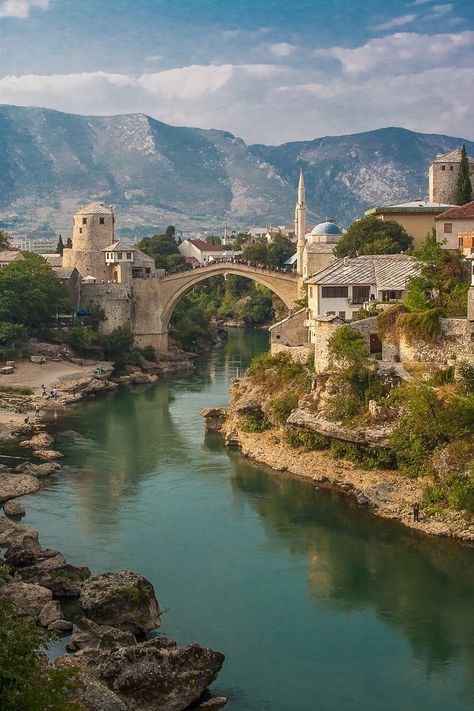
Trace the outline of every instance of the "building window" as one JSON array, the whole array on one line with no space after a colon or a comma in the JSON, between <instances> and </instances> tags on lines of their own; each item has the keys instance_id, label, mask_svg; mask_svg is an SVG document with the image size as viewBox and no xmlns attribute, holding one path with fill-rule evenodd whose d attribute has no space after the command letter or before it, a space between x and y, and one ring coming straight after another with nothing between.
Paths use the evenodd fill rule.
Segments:
<instances>
[{"instance_id":1,"label":"building window","mask_svg":"<svg viewBox=\"0 0 474 711\"><path fill-rule=\"evenodd\" d=\"M79 228L79 233L82 234L82 228Z\"/></svg>"},{"instance_id":2,"label":"building window","mask_svg":"<svg viewBox=\"0 0 474 711\"><path fill-rule=\"evenodd\" d=\"M132 252L128 252L126 253L126 257L129 261L130 260L132 256L131 253Z\"/></svg>"},{"instance_id":3,"label":"building window","mask_svg":"<svg viewBox=\"0 0 474 711\"><path fill-rule=\"evenodd\" d=\"M120 261L123 257L123 253L122 252L118 252L117 255L117 256Z\"/></svg>"},{"instance_id":4,"label":"building window","mask_svg":"<svg viewBox=\"0 0 474 711\"><path fill-rule=\"evenodd\" d=\"M346 317L346 315L345 311L339 311L338 314L339 318L343 319L344 321Z\"/></svg>"},{"instance_id":5,"label":"building window","mask_svg":"<svg viewBox=\"0 0 474 711\"><path fill-rule=\"evenodd\" d=\"M369 300L370 292L370 286L353 286L352 303L357 304L363 304L364 302Z\"/></svg>"},{"instance_id":6,"label":"building window","mask_svg":"<svg viewBox=\"0 0 474 711\"><path fill-rule=\"evenodd\" d=\"M445 171L446 170L446 166L444 165L441 166L441 171Z\"/></svg>"},{"instance_id":7,"label":"building window","mask_svg":"<svg viewBox=\"0 0 474 711\"><path fill-rule=\"evenodd\" d=\"M453 171L454 169L454 167L452 166L450 166L450 171Z\"/></svg>"},{"instance_id":8,"label":"building window","mask_svg":"<svg viewBox=\"0 0 474 711\"><path fill-rule=\"evenodd\" d=\"M348 298L348 286L323 286L321 294L323 298Z\"/></svg>"},{"instance_id":9,"label":"building window","mask_svg":"<svg viewBox=\"0 0 474 711\"><path fill-rule=\"evenodd\" d=\"M463 237L458 237L458 246L461 250L463 247Z\"/></svg>"},{"instance_id":10,"label":"building window","mask_svg":"<svg viewBox=\"0 0 474 711\"><path fill-rule=\"evenodd\" d=\"M312 298L313 296L313 289L310 285L309 290L309 297Z\"/></svg>"},{"instance_id":11,"label":"building window","mask_svg":"<svg viewBox=\"0 0 474 711\"><path fill-rule=\"evenodd\" d=\"M146 274L150 274L151 273L151 269L149 268L145 268L145 272Z\"/></svg>"},{"instance_id":12,"label":"building window","mask_svg":"<svg viewBox=\"0 0 474 711\"><path fill-rule=\"evenodd\" d=\"M444 223L444 233L447 234L451 234L452 232L452 223Z\"/></svg>"},{"instance_id":13,"label":"building window","mask_svg":"<svg viewBox=\"0 0 474 711\"><path fill-rule=\"evenodd\" d=\"M87 224L87 218L82 218L82 224L85 225Z\"/></svg>"},{"instance_id":14,"label":"building window","mask_svg":"<svg viewBox=\"0 0 474 711\"><path fill-rule=\"evenodd\" d=\"M105 219L104 217L100 217L99 219L99 223L100 225L104 225L105 223Z\"/></svg>"},{"instance_id":15,"label":"building window","mask_svg":"<svg viewBox=\"0 0 474 711\"><path fill-rule=\"evenodd\" d=\"M401 290L386 290L382 291L382 301L386 302L393 301L397 301L401 299L403 295L403 291Z\"/></svg>"}]
</instances>

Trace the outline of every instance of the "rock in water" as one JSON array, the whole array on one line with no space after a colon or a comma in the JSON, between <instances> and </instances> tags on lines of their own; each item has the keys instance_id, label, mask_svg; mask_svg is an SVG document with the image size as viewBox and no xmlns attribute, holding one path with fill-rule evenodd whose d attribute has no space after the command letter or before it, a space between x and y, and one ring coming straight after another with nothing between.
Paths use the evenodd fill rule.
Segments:
<instances>
[{"instance_id":1,"label":"rock in water","mask_svg":"<svg viewBox=\"0 0 474 711\"><path fill-rule=\"evenodd\" d=\"M36 584L13 581L3 585L1 589L2 595L10 601L19 616L28 616L36 619L44 608L52 599L52 594L50 590Z\"/></svg>"},{"instance_id":2,"label":"rock in water","mask_svg":"<svg viewBox=\"0 0 474 711\"><path fill-rule=\"evenodd\" d=\"M45 604L40 613L38 618L41 625L46 628L54 622L63 618L60 603L56 601L51 600Z\"/></svg>"},{"instance_id":3,"label":"rock in water","mask_svg":"<svg viewBox=\"0 0 474 711\"><path fill-rule=\"evenodd\" d=\"M17 524L4 517L0 517L0 547L7 548L8 550L25 546L31 543L38 543L38 532L33 528Z\"/></svg>"},{"instance_id":4,"label":"rock in water","mask_svg":"<svg viewBox=\"0 0 474 711\"><path fill-rule=\"evenodd\" d=\"M50 449L39 449L35 451L35 455L40 458L49 461L60 458L64 456L63 454L57 451Z\"/></svg>"},{"instance_id":5,"label":"rock in water","mask_svg":"<svg viewBox=\"0 0 474 711\"><path fill-rule=\"evenodd\" d=\"M205 689L216 679L224 660L224 655L211 649L204 648L197 644L191 644L181 648L161 647L162 643L159 637L151 640L134 645L111 650L100 650L84 649L73 656L73 663L105 683L125 700L129 701L142 711L182 711L200 699Z\"/></svg>"},{"instance_id":6,"label":"rock in water","mask_svg":"<svg viewBox=\"0 0 474 711\"><path fill-rule=\"evenodd\" d=\"M136 644L136 639L134 635L129 632L124 631L108 625L99 625L86 618L82 618L77 624L71 639L66 646L69 651L73 651L85 648L105 649L109 649Z\"/></svg>"},{"instance_id":7,"label":"rock in water","mask_svg":"<svg viewBox=\"0 0 474 711\"><path fill-rule=\"evenodd\" d=\"M15 578L27 582L35 582L51 590L55 597L78 597L80 593L85 580L89 578L91 573L88 567L84 566L75 566L70 564L64 563L64 556L60 555L45 559L34 565L21 568L15 572Z\"/></svg>"},{"instance_id":8,"label":"rock in water","mask_svg":"<svg viewBox=\"0 0 474 711\"><path fill-rule=\"evenodd\" d=\"M47 433L43 432L35 435L29 440L24 441L20 443L20 446L25 447L29 447L35 450L38 449L46 449L52 446L54 442L54 438Z\"/></svg>"},{"instance_id":9,"label":"rock in water","mask_svg":"<svg viewBox=\"0 0 474 711\"><path fill-rule=\"evenodd\" d=\"M6 501L3 506L4 513L9 516L24 516L26 512L24 506L19 502L12 500Z\"/></svg>"},{"instance_id":10,"label":"rock in water","mask_svg":"<svg viewBox=\"0 0 474 711\"><path fill-rule=\"evenodd\" d=\"M107 573L93 577L84 584L80 597L80 603L87 617L100 624L106 624L140 636L160 626L160 612L153 586L148 580L141 575L126 570L115 573Z\"/></svg>"},{"instance_id":11,"label":"rock in water","mask_svg":"<svg viewBox=\"0 0 474 711\"><path fill-rule=\"evenodd\" d=\"M30 475L35 477L39 479L49 476L55 472L61 469L61 465L56 462L46 462L42 464L35 464L31 462L27 461L17 466L15 470L17 472Z\"/></svg>"},{"instance_id":12,"label":"rock in water","mask_svg":"<svg viewBox=\"0 0 474 711\"><path fill-rule=\"evenodd\" d=\"M12 499L38 491L40 487L40 481L34 476L27 474L0 474L0 503Z\"/></svg>"}]
</instances>

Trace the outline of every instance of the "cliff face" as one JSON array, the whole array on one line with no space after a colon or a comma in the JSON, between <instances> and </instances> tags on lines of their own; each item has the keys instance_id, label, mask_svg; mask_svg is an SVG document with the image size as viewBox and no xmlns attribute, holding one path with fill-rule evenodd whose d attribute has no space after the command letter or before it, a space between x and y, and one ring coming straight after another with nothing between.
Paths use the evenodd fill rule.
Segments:
<instances>
[{"instance_id":1,"label":"cliff face","mask_svg":"<svg viewBox=\"0 0 474 711\"><path fill-rule=\"evenodd\" d=\"M464 142L462 138L421 134L398 128L390 128L342 137L328 137L276 146L248 145L241 139L223 131L170 126L143 114L102 117L73 115L40 108L0 106L0 222L6 228L40 235L53 230L67 232L71 224L71 213L82 203L97 199L116 206L118 228L124 235L150 231L172 223L183 229L220 228L227 222L236 228L257 224L289 224L292 220L299 169L304 168L310 222L330 217L347 224L374 205L425 197L427 193L427 167L437 153L449 151ZM474 143L465 142L469 152L474 153Z\"/></svg>"}]
</instances>

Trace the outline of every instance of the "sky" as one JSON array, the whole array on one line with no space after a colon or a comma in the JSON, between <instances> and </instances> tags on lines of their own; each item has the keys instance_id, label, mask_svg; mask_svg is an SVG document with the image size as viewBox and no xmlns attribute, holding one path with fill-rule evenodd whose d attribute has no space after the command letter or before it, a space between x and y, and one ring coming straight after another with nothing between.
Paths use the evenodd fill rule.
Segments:
<instances>
[{"instance_id":1,"label":"sky","mask_svg":"<svg viewBox=\"0 0 474 711\"><path fill-rule=\"evenodd\" d=\"M239 0L0 0L0 103L27 106L42 106L72 113L96 115L143 112L169 124L228 130L249 143L279 144L283 142L359 132L387 126L399 126L427 133L441 133L474 140L474 0Z\"/></svg>"}]
</instances>

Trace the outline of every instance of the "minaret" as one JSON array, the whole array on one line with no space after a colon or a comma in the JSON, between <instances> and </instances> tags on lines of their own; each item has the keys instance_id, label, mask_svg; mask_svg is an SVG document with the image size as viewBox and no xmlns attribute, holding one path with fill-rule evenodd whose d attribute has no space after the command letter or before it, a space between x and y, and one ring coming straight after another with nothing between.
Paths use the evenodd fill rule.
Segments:
<instances>
[{"instance_id":1,"label":"minaret","mask_svg":"<svg viewBox=\"0 0 474 711\"><path fill-rule=\"evenodd\" d=\"M303 253L305 245L306 222L305 215L306 211L305 198L305 189L303 173L301 168L298 187L298 195L295 213L295 222L297 241L297 272L299 275L303 275Z\"/></svg>"}]
</instances>

